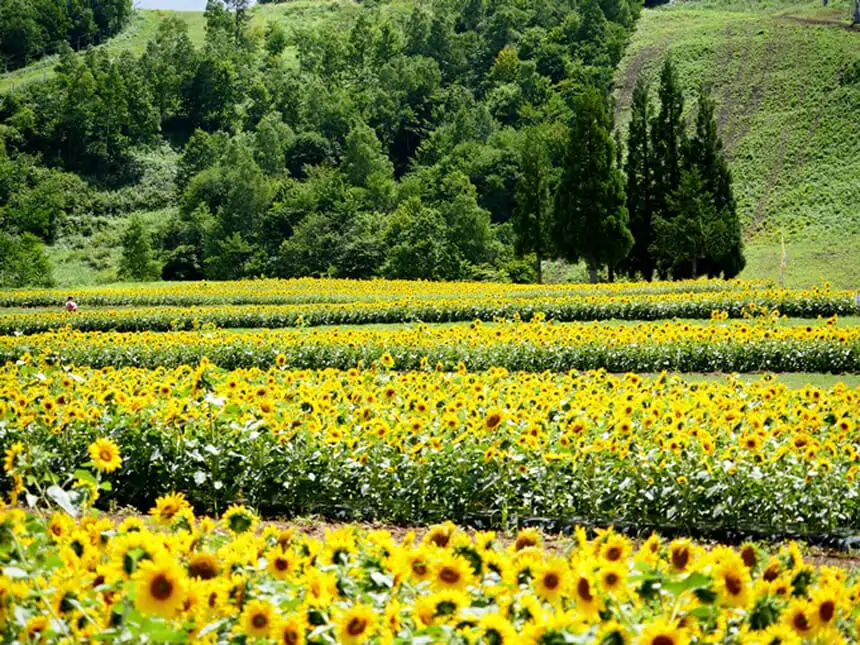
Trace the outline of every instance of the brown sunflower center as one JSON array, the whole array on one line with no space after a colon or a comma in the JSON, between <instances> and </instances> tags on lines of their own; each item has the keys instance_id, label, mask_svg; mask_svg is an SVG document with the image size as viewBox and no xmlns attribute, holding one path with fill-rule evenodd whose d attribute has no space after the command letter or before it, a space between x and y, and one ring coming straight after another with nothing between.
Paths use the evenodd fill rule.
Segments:
<instances>
[{"instance_id":1,"label":"brown sunflower center","mask_svg":"<svg viewBox=\"0 0 860 645\"><path fill-rule=\"evenodd\" d=\"M294 630L290 628L284 630L283 635L283 641L285 645L297 645L299 641L299 634Z\"/></svg>"},{"instance_id":2,"label":"brown sunflower center","mask_svg":"<svg viewBox=\"0 0 860 645\"><path fill-rule=\"evenodd\" d=\"M367 622L365 619L358 617L353 617L347 625L346 632L351 636L356 636L361 635L365 631L367 626Z\"/></svg>"},{"instance_id":3,"label":"brown sunflower center","mask_svg":"<svg viewBox=\"0 0 860 645\"><path fill-rule=\"evenodd\" d=\"M749 568L753 568L756 563L756 556L754 548L748 545L742 549L741 554L742 559L745 565Z\"/></svg>"},{"instance_id":4,"label":"brown sunflower center","mask_svg":"<svg viewBox=\"0 0 860 645\"><path fill-rule=\"evenodd\" d=\"M835 605L834 601L828 599L821 603L818 610L819 616L822 622L827 622L831 621L834 616L835 612Z\"/></svg>"},{"instance_id":5,"label":"brown sunflower center","mask_svg":"<svg viewBox=\"0 0 860 645\"><path fill-rule=\"evenodd\" d=\"M797 612L794 616L792 620L792 624L796 631L801 632L805 632L810 630L811 628L810 624L806 616L801 612Z\"/></svg>"},{"instance_id":6,"label":"brown sunflower center","mask_svg":"<svg viewBox=\"0 0 860 645\"><path fill-rule=\"evenodd\" d=\"M152 580L150 584L150 592L153 598L159 601L165 601L170 598L173 593L174 586L172 581L163 573L158 573Z\"/></svg>"},{"instance_id":7,"label":"brown sunflower center","mask_svg":"<svg viewBox=\"0 0 860 645\"><path fill-rule=\"evenodd\" d=\"M620 547L614 546L607 550L606 554L607 560L614 562L620 559L622 553Z\"/></svg>"},{"instance_id":8,"label":"brown sunflower center","mask_svg":"<svg viewBox=\"0 0 860 645\"><path fill-rule=\"evenodd\" d=\"M289 565L286 559L279 557L274 560L275 569L282 572L288 569Z\"/></svg>"},{"instance_id":9,"label":"brown sunflower center","mask_svg":"<svg viewBox=\"0 0 860 645\"><path fill-rule=\"evenodd\" d=\"M453 584L458 583L461 577L460 574L457 570L450 567L443 567L439 573L439 578L444 582L448 584Z\"/></svg>"},{"instance_id":10,"label":"brown sunflower center","mask_svg":"<svg viewBox=\"0 0 860 645\"><path fill-rule=\"evenodd\" d=\"M543 583L546 588L552 590L556 589L560 583L560 579L557 573L551 572L545 575L543 579Z\"/></svg>"},{"instance_id":11,"label":"brown sunflower center","mask_svg":"<svg viewBox=\"0 0 860 645\"><path fill-rule=\"evenodd\" d=\"M113 456L112 452L108 449L104 448L99 452L99 456L102 461L111 461Z\"/></svg>"},{"instance_id":12,"label":"brown sunflower center","mask_svg":"<svg viewBox=\"0 0 860 645\"><path fill-rule=\"evenodd\" d=\"M733 574L729 573L724 576L724 580L727 591L732 595L735 596L739 595L743 589L743 584L740 578Z\"/></svg>"},{"instance_id":13,"label":"brown sunflower center","mask_svg":"<svg viewBox=\"0 0 860 645\"><path fill-rule=\"evenodd\" d=\"M579 597L584 601L589 602L593 600L593 597L590 590L590 586L588 580L585 578L580 578L577 585L577 592Z\"/></svg>"},{"instance_id":14,"label":"brown sunflower center","mask_svg":"<svg viewBox=\"0 0 860 645\"><path fill-rule=\"evenodd\" d=\"M208 580L214 578L218 575L218 569L216 564L207 558L199 558L201 559L193 560L189 565L189 575L194 578L198 578L204 580Z\"/></svg>"},{"instance_id":15,"label":"brown sunflower center","mask_svg":"<svg viewBox=\"0 0 860 645\"><path fill-rule=\"evenodd\" d=\"M689 552L687 548L680 548L672 550L671 558L672 564L675 569L681 570L685 569L689 561Z\"/></svg>"},{"instance_id":16,"label":"brown sunflower center","mask_svg":"<svg viewBox=\"0 0 860 645\"><path fill-rule=\"evenodd\" d=\"M537 545L536 540L529 536L521 536L517 538L515 545L516 550L519 551L523 549L533 547Z\"/></svg>"},{"instance_id":17,"label":"brown sunflower center","mask_svg":"<svg viewBox=\"0 0 860 645\"><path fill-rule=\"evenodd\" d=\"M611 572L606 575L605 579L606 585L611 587L616 585L619 580L618 574Z\"/></svg>"},{"instance_id":18,"label":"brown sunflower center","mask_svg":"<svg viewBox=\"0 0 860 645\"><path fill-rule=\"evenodd\" d=\"M260 613L253 615L251 622L254 628L258 629L262 629L267 626L269 621L267 615Z\"/></svg>"},{"instance_id":19,"label":"brown sunflower center","mask_svg":"<svg viewBox=\"0 0 860 645\"><path fill-rule=\"evenodd\" d=\"M674 639L670 636L663 634L658 635L651 641L651 645L675 645Z\"/></svg>"}]
</instances>

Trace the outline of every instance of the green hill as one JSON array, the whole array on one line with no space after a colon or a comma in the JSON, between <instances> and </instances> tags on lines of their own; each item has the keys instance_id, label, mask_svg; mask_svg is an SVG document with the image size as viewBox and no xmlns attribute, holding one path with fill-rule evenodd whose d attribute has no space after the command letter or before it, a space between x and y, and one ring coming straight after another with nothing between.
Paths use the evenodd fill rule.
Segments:
<instances>
[{"instance_id":1,"label":"green hill","mask_svg":"<svg viewBox=\"0 0 860 645\"><path fill-rule=\"evenodd\" d=\"M849 29L850 9L845 1L823 8L819 2L790 3L706 2L692 1L644 11L616 77L619 123L626 123L634 81L640 72L655 81L664 56L672 54L688 93L687 106L691 108L700 82L711 85L718 107L718 119L735 179L735 188L747 242L748 265L741 278L778 278L780 258L780 233L785 235L787 254L786 284L802 286L825 280L846 288L860 287L860 58L860 29Z\"/></svg>"}]
</instances>

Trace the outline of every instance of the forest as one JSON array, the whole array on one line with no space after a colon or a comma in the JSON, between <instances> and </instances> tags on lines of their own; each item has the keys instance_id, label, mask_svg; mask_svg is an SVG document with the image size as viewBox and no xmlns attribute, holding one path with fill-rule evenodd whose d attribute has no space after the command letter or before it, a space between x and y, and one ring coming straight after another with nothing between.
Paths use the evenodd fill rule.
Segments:
<instances>
[{"instance_id":1,"label":"forest","mask_svg":"<svg viewBox=\"0 0 860 645\"><path fill-rule=\"evenodd\" d=\"M166 18L143 53L110 56L98 47L78 54L66 43L52 79L0 97L0 272L0 283L10 286L51 283L51 268L40 248L68 230L125 208L111 196L135 194L136 206L154 209L169 206L170 215L151 227L132 216L123 233L119 277L126 280L324 276L539 281L544 258L585 263L590 280L611 279L616 272L645 277L734 276L744 267L740 228L707 88L701 88L694 125L682 120L683 96L671 60L666 60L656 96L642 82L626 142L612 120L611 81L642 6L629 0L546 0L525 4L507 0L435 0L396 14L386 4L364 3L346 30L308 26L289 32L274 22L255 30L246 2L209 0L204 44L195 47L182 20ZM138 152L166 147L178 153L168 190L150 191L142 183Z\"/></svg>"},{"instance_id":2,"label":"forest","mask_svg":"<svg viewBox=\"0 0 860 645\"><path fill-rule=\"evenodd\" d=\"M131 0L3 0L0 4L0 51L6 71L19 68L40 57L57 52L63 43L77 49L101 42L118 33L127 24L132 12Z\"/></svg>"}]
</instances>

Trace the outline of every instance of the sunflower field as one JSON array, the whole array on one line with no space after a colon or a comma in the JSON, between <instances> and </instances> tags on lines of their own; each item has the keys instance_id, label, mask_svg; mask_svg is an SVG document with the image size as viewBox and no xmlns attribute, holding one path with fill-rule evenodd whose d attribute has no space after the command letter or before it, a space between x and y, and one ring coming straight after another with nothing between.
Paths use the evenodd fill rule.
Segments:
<instances>
[{"instance_id":1,"label":"sunflower field","mask_svg":"<svg viewBox=\"0 0 860 645\"><path fill-rule=\"evenodd\" d=\"M37 517L16 509L0 511L5 550L0 586L0 613L5 641L20 643L65 642L342 643L474 643L503 644L590 643L660 645L725 642L759 644L812 642L840 643L855 639L860 621L860 579L840 568L807 564L795 543L770 556L750 543L739 549L717 547L707 551L686 539L663 542L656 534L637 545L610 530L589 541L583 529L565 543L545 545L539 532L527 528L506 543L493 532L467 533L448 523L434 526L419 539L413 531L397 537L387 530L361 531L347 527L328 530L320 537L270 524L260 529L257 516L244 506L232 505L219 519L197 518L181 493L159 498L148 519L134 516L121 521L91 516L74 519L63 513Z\"/></svg>"},{"instance_id":2,"label":"sunflower field","mask_svg":"<svg viewBox=\"0 0 860 645\"><path fill-rule=\"evenodd\" d=\"M809 563L796 543L763 547L743 540L793 537L853 545L860 523L860 385L860 321L854 294L824 288L790 292L765 283L703 281L550 286L320 280L264 281L101 287L74 294L82 308L75 315L57 311L68 294L47 290L0 292L0 495L0 642L394 643L672 645L707 643L837 643L858 641L860 580L845 568ZM840 374L836 386L787 386L775 372ZM300 517L339 522L302 530L277 520ZM416 529L357 528L342 522L383 522ZM702 545L689 537L718 535L737 545ZM546 540L535 527L548 527L573 537Z\"/></svg>"}]
</instances>

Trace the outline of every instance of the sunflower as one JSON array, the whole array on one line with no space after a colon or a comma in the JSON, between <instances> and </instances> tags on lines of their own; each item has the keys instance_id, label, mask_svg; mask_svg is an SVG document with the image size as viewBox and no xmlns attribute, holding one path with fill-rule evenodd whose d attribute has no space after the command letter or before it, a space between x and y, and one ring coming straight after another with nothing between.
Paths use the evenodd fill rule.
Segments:
<instances>
[{"instance_id":1,"label":"sunflower","mask_svg":"<svg viewBox=\"0 0 860 645\"><path fill-rule=\"evenodd\" d=\"M218 576L220 567L219 568L218 560L212 553L200 552L193 555L189 558L188 565L188 575L192 578L207 580L212 579Z\"/></svg>"},{"instance_id":2,"label":"sunflower","mask_svg":"<svg viewBox=\"0 0 860 645\"><path fill-rule=\"evenodd\" d=\"M258 518L254 512L242 505L234 505L229 507L222 516L221 520L232 534L239 534L252 530L256 525Z\"/></svg>"},{"instance_id":3,"label":"sunflower","mask_svg":"<svg viewBox=\"0 0 860 645\"><path fill-rule=\"evenodd\" d=\"M155 560L149 560L141 562L132 578L135 588L134 602L137 609L145 615L155 615L171 619L183 606L187 593L188 582L182 570L170 556L162 555Z\"/></svg>"},{"instance_id":4,"label":"sunflower","mask_svg":"<svg viewBox=\"0 0 860 645\"><path fill-rule=\"evenodd\" d=\"M446 623L452 623L460 620L460 612L471 605L471 599L468 594L457 590L443 590L427 596L421 596L415 602L414 608L415 622L422 626Z\"/></svg>"},{"instance_id":5,"label":"sunflower","mask_svg":"<svg viewBox=\"0 0 860 645\"><path fill-rule=\"evenodd\" d=\"M380 363L384 368L389 369L393 367L395 362L391 354L386 352L380 358Z\"/></svg>"},{"instance_id":6,"label":"sunflower","mask_svg":"<svg viewBox=\"0 0 860 645\"><path fill-rule=\"evenodd\" d=\"M16 462L18 456L24 453L26 449L23 442L18 441L5 451L4 456L3 468L6 473L9 473L15 470L17 465Z\"/></svg>"},{"instance_id":7,"label":"sunflower","mask_svg":"<svg viewBox=\"0 0 860 645\"><path fill-rule=\"evenodd\" d=\"M504 615L500 613L488 613L482 615L478 621L477 630L480 637L483 642L493 645L508 645L518 642L517 634L515 629Z\"/></svg>"},{"instance_id":8,"label":"sunflower","mask_svg":"<svg viewBox=\"0 0 860 645\"><path fill-rule=\"evenodd\" d=\"M265 556L268 564L267 569L275 578L282 581L287 580L296 571L297 557L280 546L276 546L266 552Z\"/></svg>"},{"instance_id":9,"label":"sunflower","mask_svg":"<svg viewBox=\"0 0 860 645\"><path fill-rule=\"evenodd\" d=\"M817 630L817 623L816 618L817 610L810 602L802 598L798 598L791 601L788 607L783 613L785 624L792 629L795 634L802 639L807 639L814 635Z\"/></svg>"},{"instance_id":10,"label":"sunflower","mask_svg":"<svg viewBox=\"0 0 860 645\"><path fill-rule=\"evenodd\" d=\"M560 558L553 558L540 563L534 567L532 582L537 595L547 601L554 604L558 603L565 592L569 580L569 571L566 560Z\"/></svg>"},{"instance_id":11,"label":"sunflower","mask_svg":"<svg viewBox=\"0 0 860 645\"><path fill-rule=\"evenodd\" d=\"M585 564L581 564L577 569L572 581L572 594L576 601L576 605L580 612L588 616L595 616L602 608L602 604L598 596L596 587L589 572L590 567Z\"/></svg>"},{"instance_id":12,"label":"sunflower","mask_svg":"<svg viewBox=\"0 0 860 645\"><path fill-rule=\"evenodd\" d=\"M692 546L689 540L683 539L679 539L673 541L669 546L669 562L673 571L678 572L684 572L691 563L693 556Z\"/></svg>"},{"instance_id":13,"label":"sunflower","mask_svg":"<svg viewBox=\"0 0 860 645\"><path fill-rule=\"evenodd\" d=\"M676 626L673 622L666 618L658 618L644 629L638 641L638 645L686 645L690 642L686 631Z\"/></svg>"},{"instance_id":14,"label":"sunflower","mask_svg":"<svg viewBox=\"0 0 860 645\"><path fill-rule=\"evenodd\" d=\"M504 418L504 414L499 408L494 408L487 411L483 424L487 431L494 431L502 422Z\"/></svg>"},{"instance_id":15,"label":"sunflower","mask_svg":"<svg viewBox=\"0 0 860 645\"><path fill-rule=\"evenodd\" d=\"M749 591L751 583L749 572L740 558L734 558L725 561L718 566L713 574L715 589L722 605L740 608L746 607L749 601Z\"/></svg>"},{"instance_id":16,"label":"sunflower","mask_svg":"<svg viewBox=\"0 0 860 645\"><path fill-rule=\"evenodd\" d=\"M632 549L632 545L624 536L616 534L610 534L600 549L600 558L607 562L616 563L626 559Z\"/></svg>"},{"instance_id":17,"label":"sunflower","mask_svg":"<svg viewBox=\"0 0 860 645\"><path fill-rule=\"evenodd\" d=\"M432 570L432 577L433 585L439 589L451 589L464 590L473 580L473 573L472 568L468 560L462 556L445 553L440 560L434 563Z\"/></svg>"},{"instance_id":18,"label":"sunflower","mask_svg":"<svg viewBox=\"0 0 860 645\"><path fill-rule=\"evenodd\" d=\"M160 524L168 525L178 513L184 509L192 509L183 493L173 493L168 495L162 496L156 499L156 505L149 512L156 520Z\"/></svg>"},{"instance_id":19,"label":"sunflower","mask_svg":"<svg viewBox=\"0 0 860 645\"><path fill-rule=\"evenodd\" d=\"M273 629L273 606L267 601L259 599L255 599L246 604L240 617L240 624L239 631L247 636L251 639L256 639L267 638Z\"/></svg>"},{"instance_id":20,"label":"sunflower","mask_svg":"<svg viewBox=\"0 0 860 645\"><path fill-rule=\"evenodd\" d=\"M520 551L529 547L540 548L542 545L542 538L541 534L537 529L531 528L523 528L518 533L514 545L514 551Z\"/></svg>"},{"instance_id":21,"label":"sunflower","mask_svg":"<svg viewBox=\"0 0 860 645\"><path fill-rule=\"evenodd\" d=\"M839 596L829 587L815 589L811 595L810 603L813 610L813 618L818 628L824 629L834 624L839 608Z\"/></svg>"},{"instance_id":22,"label":"sunflower","mask_svg":"<svg viewBox=\"0 0 860 645\"><path fill-rule=\"evenodd\" d=\"M308 627L306 616L302 613L292 613L278 621L272 632L272 638L277 642L286 645L303 645L306 641L305 635Z\"/></svg>"},{"instance_id":23,"label":"sunflower","mask_svg":"<svg viewBox=\"0 0 860 645\"><path fill-rule=\"evenodd\" d=\"M357 604L341 613L337 621L336 630L338 637L338 642L344 645L357 645L364 642L371 637L376 628L377 620L376 614L373 608L364 604Z\"/></svg>"},{"instance_id":24,"label":"sunflower","mask_svg":"<svg viewBox=\"0 0 860 645\"><path fill-rule=\"evenodd\" d=\"M599 583L601 588L607 593L616 597L623 595L626 590L625 582L627 574L627 570L624 565L617 563L603 565L599 572Z\"/></svg>"},{"instance_id":25,"label":"sunflower","mask_svg":"<svg viewBox=\"0 0 860 645\"><path fill-rule=\"evenodd\" d=\"M92 443L88 447L89 454L96 468L101 471L110 473L118 469L123 464L118 445L110 439L104 438L98 438Z\"/></svg>"},{"instance_id":26,"label":"sunflower","mask_svg":"<svg viewBox=\"0 0 860 645\"><path fill-rule=\"evenodd\" d=\"M445 522L447 523L432 526L422 540L423 544L444 548L448 546L457 527L451 522Z\"/></svg>"}]
</instances>

